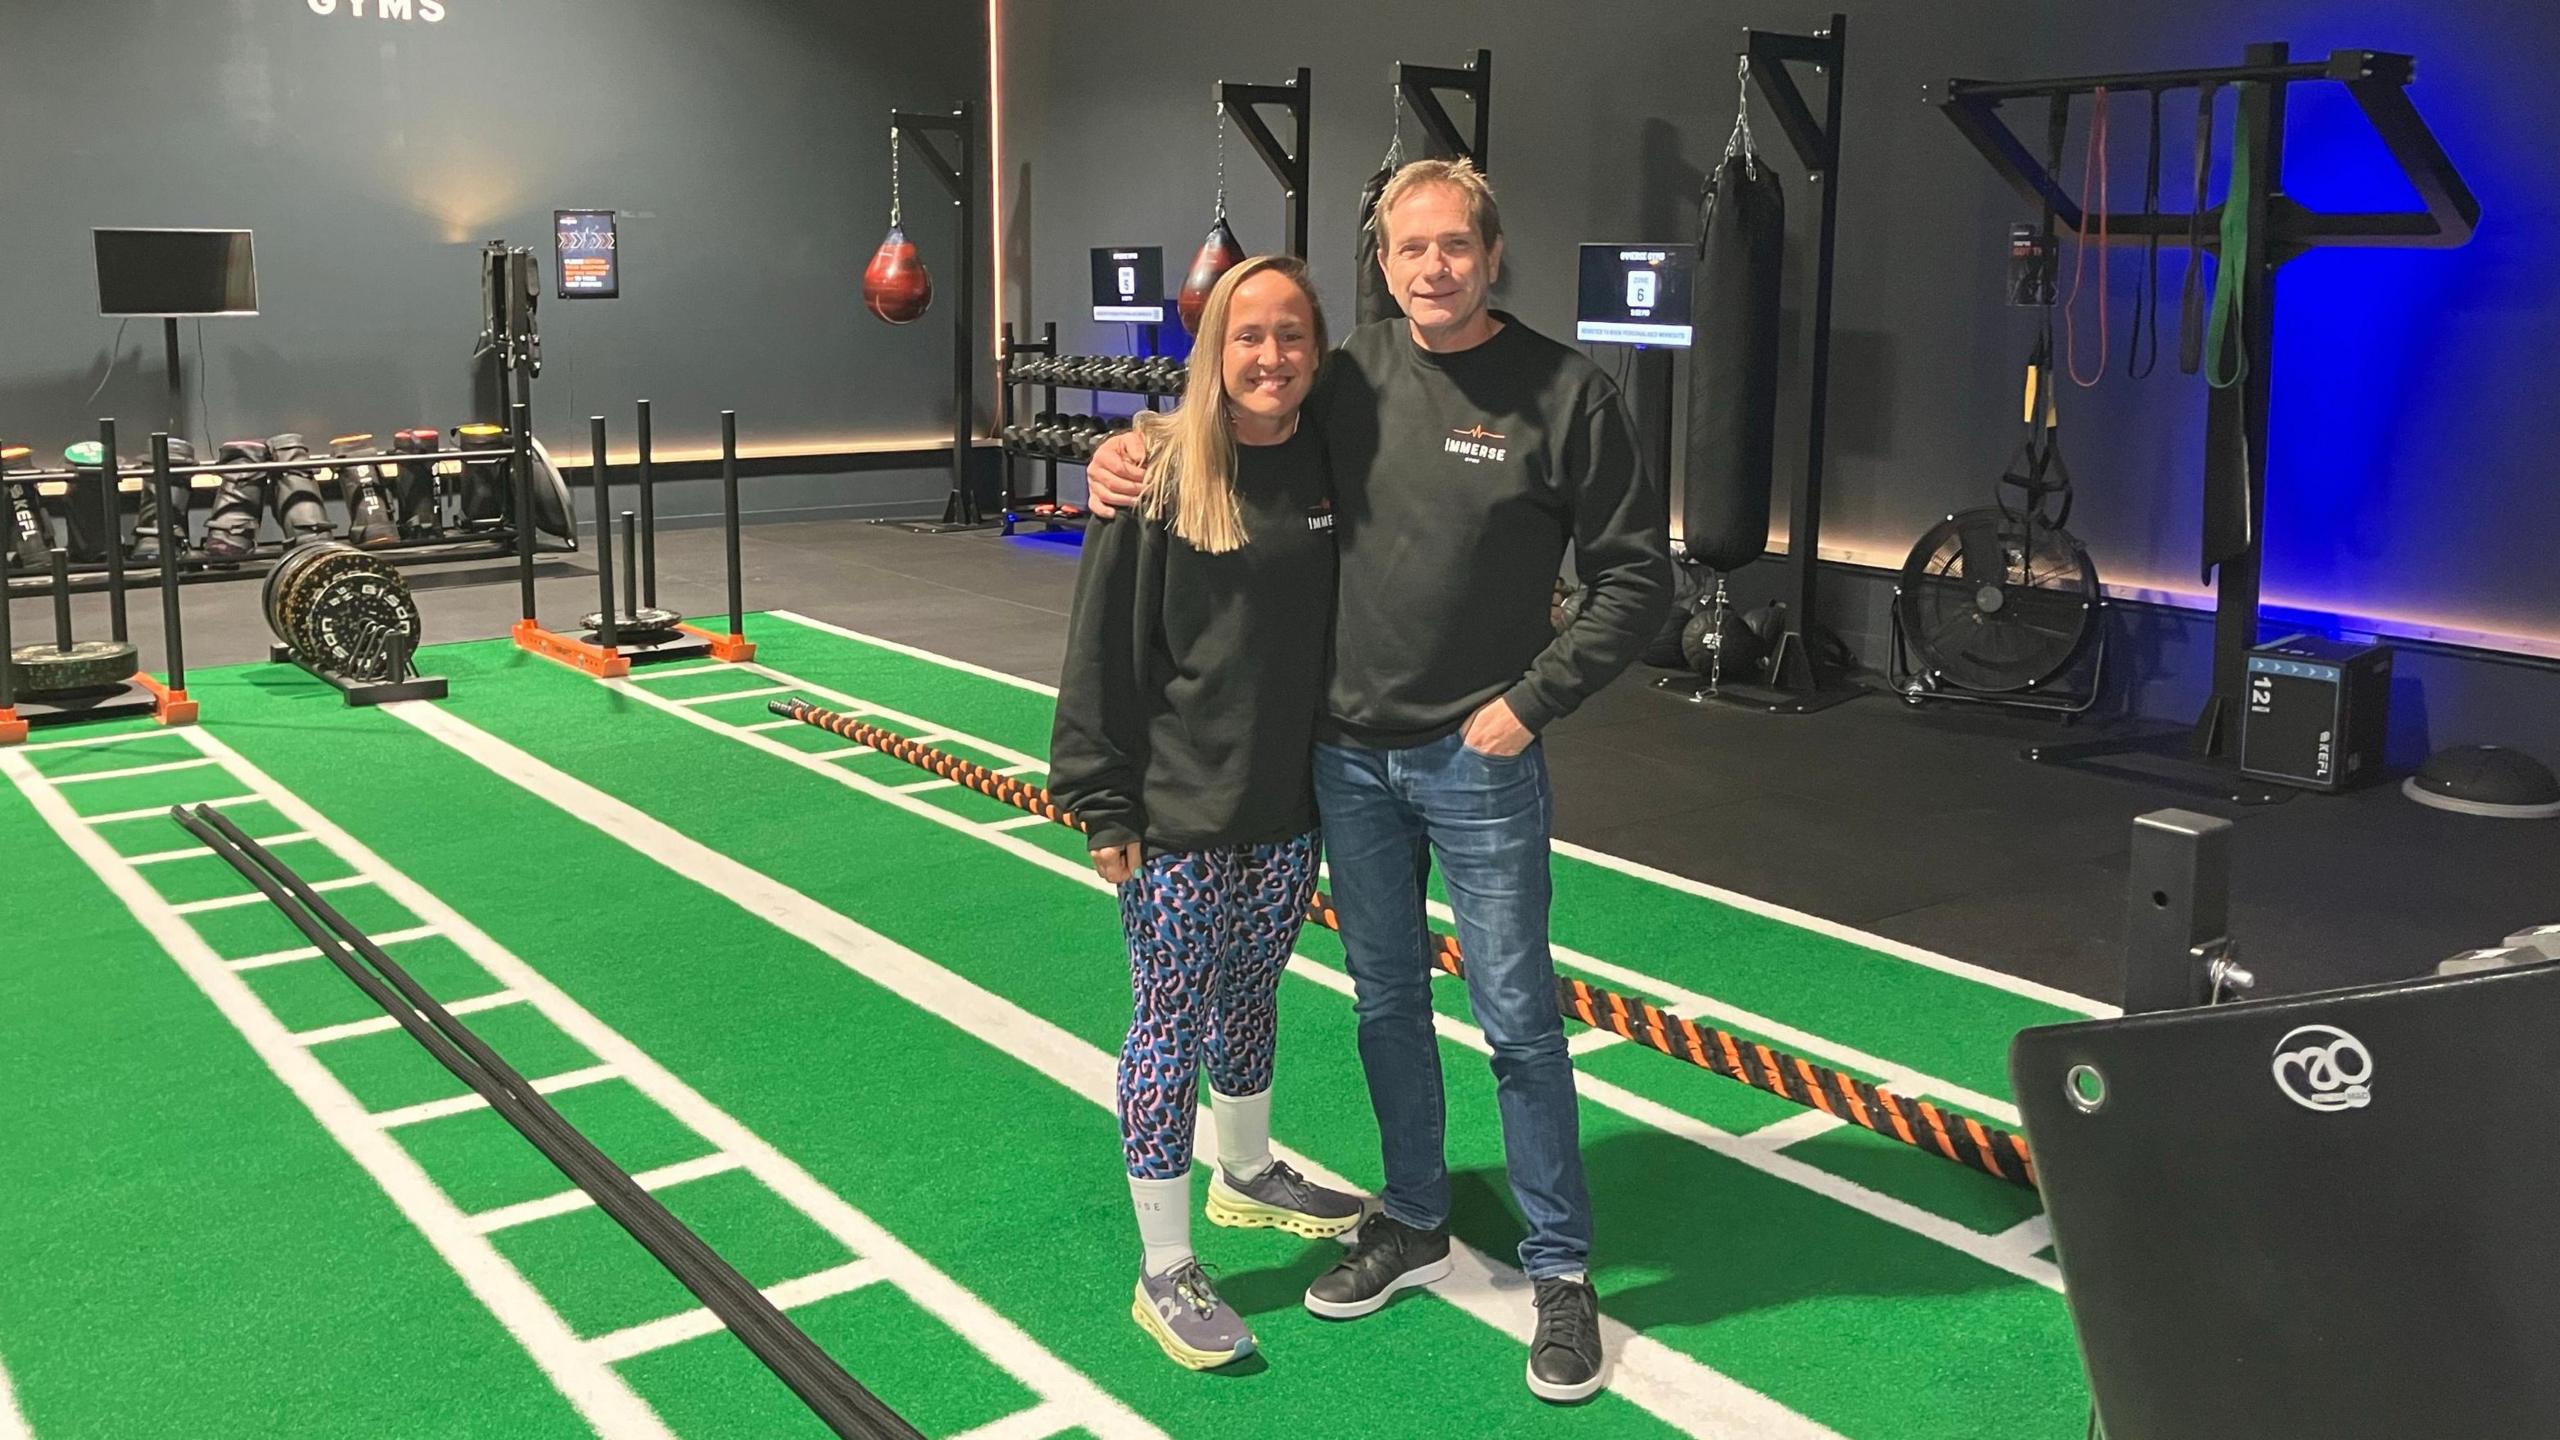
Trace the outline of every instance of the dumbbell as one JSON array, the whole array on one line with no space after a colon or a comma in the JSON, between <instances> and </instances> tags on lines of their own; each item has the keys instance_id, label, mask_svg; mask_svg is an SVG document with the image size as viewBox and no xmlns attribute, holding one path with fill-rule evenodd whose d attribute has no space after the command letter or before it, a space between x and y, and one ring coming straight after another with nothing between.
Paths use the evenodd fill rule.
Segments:
<instances>
[{"instance_id":1,"label":"dumbbell","mask_svg":"<svg viewBox=\"0 0 2560 1440\"><path fill-rule=\"evenodd\" d=\"M2531 950L2544 959L2560 959L2560 923L2531 928L2509 936L2505 941L2506 945Z\"/></svg>"}]
</instances>

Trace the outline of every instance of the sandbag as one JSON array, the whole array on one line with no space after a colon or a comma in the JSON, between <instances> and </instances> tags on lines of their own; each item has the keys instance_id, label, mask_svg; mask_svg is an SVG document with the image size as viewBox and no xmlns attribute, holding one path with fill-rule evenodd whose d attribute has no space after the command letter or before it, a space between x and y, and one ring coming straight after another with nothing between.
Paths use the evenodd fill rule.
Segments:
<instances>
[{"instance_id":1,"label":"sandbag","mask_svg":"<svg viewBox=\"0 0 2560 1440\"><path fill-rule=\"evenodd\" d=\"M1378 319L1401 318L1404 314L1380 267L1380 244L1371 223L1378 201L1397 168L1382 166L1363 186L1358 212L1359 227L1355 255L1356 293L1356 322L1364 324Z\"/></svg>"},{"instance_id":2,"label":"sandbag","mask_svg":"<svg viewBox=\"0 0 2560 1440\"><path fill-rule=\"evenodd\" d=\"M1683 539L1690 559L1722 574L1759 558L1768 548L1774 465L1785 219L1782 191L1773 168L1734 154L1721 163L1705 207L1692 299L1694 339L1689 370L1687 445L1682 486Z\"/></svg>"}]
</instances>

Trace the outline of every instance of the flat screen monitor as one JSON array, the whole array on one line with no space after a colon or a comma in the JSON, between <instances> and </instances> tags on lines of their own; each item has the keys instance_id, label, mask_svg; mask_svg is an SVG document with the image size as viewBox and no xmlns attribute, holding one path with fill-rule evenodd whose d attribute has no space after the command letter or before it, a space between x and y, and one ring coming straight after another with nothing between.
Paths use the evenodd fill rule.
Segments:
<instances>
[{"instance_id":1,"label":"flat screen monitor","mask_svg":"<svg viewBox=\"0 0 2560 1440\"><path fill-rule=\"evenodd\" d=\"M1686 347L1692 343L1691 306L1691 247L1682 244L1586 243L1580 246L1577 340L1592 343Z\"/></svg>"},{"instance_id":2,"label":"flat screen monitor","mask_svg":"<svg viewBox=\"0 0 2560 1440\"><path fill-rule=\"evenodd\" d=\"M101 315L118 318L257 314L258 301L252 232L238 230L97 228L93 233Z\"/></svg>"},{"instance_id":3,"label":"flat screen monitor","mask_svg":"<svg viewBox=\"0 0 2560 1440\"><path fill-rule=\"evenodd\" d=\"M560 298L619 298L619 278L615 211L561 210L555 212L556 269Z\"/></svg>"},{"instance_id":4,"label":"flat screen monitor","mask_svg":"<svg viewBox=\"0 0 2560 1440\"><path fill-rule=\"evenodd\" d=\"M1162 247L1103 247L1092 249L1093 315L1097 322L1164 323L1164 264Z\"/></svg>"}]
</instances>

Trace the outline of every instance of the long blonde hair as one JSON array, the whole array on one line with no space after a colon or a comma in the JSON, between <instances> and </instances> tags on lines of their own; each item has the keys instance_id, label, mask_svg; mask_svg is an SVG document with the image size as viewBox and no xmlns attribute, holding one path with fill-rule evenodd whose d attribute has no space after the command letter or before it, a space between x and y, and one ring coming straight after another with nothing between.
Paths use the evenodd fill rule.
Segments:
<instances>
[{"instance_id":1,"label":"long blonde hair","mask_svg":"<svg viewBox=\"0 0 2560 1440\"><path fill-rule=\"evenodd\" d=\"M1282 274L1294 283L1307 300L1312 320L1312 367L1320 368L1330 347L1325 316L1302 259L1285 255L1264 255L1242 261L1220 277L1204 306L1197 343L1190 355L1181 406L1170 414L1141 413L1136 425L1148 448L1145 514L1167 524L1172 533L1204 553L1227 553L1239 548L1248 540L1234 481L1237 464L1233 427L1223 380L1223 359L1234 295L1247 280L1266 271Z\"/></svg>"}]
</instances>

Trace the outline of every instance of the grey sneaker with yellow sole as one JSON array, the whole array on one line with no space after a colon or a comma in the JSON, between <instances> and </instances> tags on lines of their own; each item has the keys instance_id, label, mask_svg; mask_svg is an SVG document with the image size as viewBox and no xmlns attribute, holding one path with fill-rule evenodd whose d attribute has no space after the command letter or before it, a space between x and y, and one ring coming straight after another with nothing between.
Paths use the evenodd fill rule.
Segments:
<instances>
[{"instance_id":1,"label":"grey sneaker with yellow sole","mask_svg":"<svg viewBox=\"0 0 2560 1440\"><path fill-rule=\"evenodd\" d=\"M1214 1172L1208 1191L1205 1214L1211 1223L1231 1228L1274 1228L1310 1238L1334 1238L1354 1229L1364 1215L1361 1197L1312 1183L1287 1163L1275 1160L1250 1180L1238 1180L1222 1167Z\"/></svg>"},{"instance_id":2,"label":"grey sneaker with yellow sole","mask_svg":"<svg viewBox=\"0 0 2560 1440\"><path fill-rule=\"evenodd\" d=\"M1196 1259L1187 1260L1161 1275L1141 1274L1135 1290L1132 1313L1138 1324L1176 1363L1193 1370L1214 1369L1253 1354L1256 1342L1244 1318L1219 1296Z\"/></svg>"}]
</instances>

